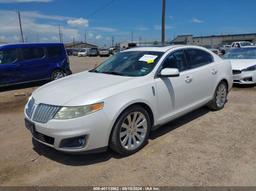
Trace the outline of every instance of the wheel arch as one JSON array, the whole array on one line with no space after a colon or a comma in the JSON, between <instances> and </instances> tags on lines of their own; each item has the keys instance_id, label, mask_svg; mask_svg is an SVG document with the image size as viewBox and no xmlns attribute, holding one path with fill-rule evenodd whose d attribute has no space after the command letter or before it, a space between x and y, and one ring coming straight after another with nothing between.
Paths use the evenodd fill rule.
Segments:
<instances>
[{"instance_id":1,"label":"wheel arch","mask_svg":"<svg viewBox=\"0 0 256 191\"><path fill-rule=\"evenodd\" d=\"M218 84L218 85L222 82L224 82L227 86L228 91L230 87L229 86L228 80L224 78L220 80Z\"/></svg>"},{"instance_id":2,"label":"wheel arch","mask_svg":"<svg viewBox=\"0 0 256 191\"><path fill-rule=\"evenodd\" d=\"M117 116L115 119L113 124L112 125L110 133L108 137L108 145L109 145L113 131L114 127L116 124L121 115L128 109L135 106L139 106L145 109L149 115L150 119L151 127L155 126L154 125L154 121L155 122L153 110L151 108L147 103L143 102L135 102L125 106Z\"/></svg>"}]
</instances>

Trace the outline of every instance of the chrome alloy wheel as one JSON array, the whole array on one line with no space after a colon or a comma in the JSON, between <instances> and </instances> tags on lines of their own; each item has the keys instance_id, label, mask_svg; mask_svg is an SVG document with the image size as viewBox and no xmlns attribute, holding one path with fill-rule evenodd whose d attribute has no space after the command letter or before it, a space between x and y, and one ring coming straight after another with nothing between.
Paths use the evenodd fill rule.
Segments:
<instances>
[{"instance_id":1,"label":"chrome alloy wheel","mask_svg":"<svg viewBox=\"0 0 256 191\"><path fill-rule=\"evenodd\" d=\"M119 136L122 147L128 150L134 150L138 148L144 141L147 133L148 128L148 124L147 119L143 113L139 112L132 112L134 113L130 113L124 120L121 126Z\"/></svg>"},{"instance_id":2,"label":"chrome alloy wheel","mask_svg":"<svg viewBox=\"0 0 256 191\"><path fill-rule=\"evenodd\" d=\"M227 98L227 89L225 85L225 83L224 85L223 83L219 85L217 89L216 96L216 103L219 108L223 107L225 105Z\"/></svg>"}]
</instances>

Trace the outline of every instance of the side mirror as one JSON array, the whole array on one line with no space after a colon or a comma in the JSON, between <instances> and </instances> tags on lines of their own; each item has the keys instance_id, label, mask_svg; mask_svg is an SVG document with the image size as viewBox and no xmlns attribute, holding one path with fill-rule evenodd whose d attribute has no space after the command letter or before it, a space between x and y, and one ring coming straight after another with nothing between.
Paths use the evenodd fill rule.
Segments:
<instances>
[{"instance_id":1,"label":"side mirror","mask_svg":"<svg viewBox=\"0 0 256 191\"><path fill-rule=\"evenodd\" d=\"M178 69L174 68L164 68L166 69L162 69L160 73L160 77L178 77L180 74Z\"/></svg>"}]
</instances>

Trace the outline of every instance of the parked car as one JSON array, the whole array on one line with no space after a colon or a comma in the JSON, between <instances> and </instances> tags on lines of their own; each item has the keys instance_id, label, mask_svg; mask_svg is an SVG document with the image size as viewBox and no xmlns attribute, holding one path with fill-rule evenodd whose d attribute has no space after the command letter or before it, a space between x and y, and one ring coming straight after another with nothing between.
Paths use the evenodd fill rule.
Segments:
<instances>
[{"instance_id":1,"label":"parked car","mask_svg":"<svg viewBox=\"0 0 256 191\"><path fill-rule=\"evenodd\" d=\"M88 56L98 56L99 54L98 48L90 48L88 51Z\"/></svg>"},{"instance_id":2,"label":"parked car","mask_svg":"<svg viewBox=\"0 0 256 191\"><path fill-rule=\"evenodd\" d=\"M78 57L83 57L87 56L88 50L89 49L83 48L85 49L81 49L78 53Z\"/></svg>"},{"instance_id":3,"label":"parked car","mask_svg":"<svg viewBox=\"0 0 256 191\"><path fill-rule=\"evenodd\" d=\"M232 65L233 73L233 79L235 84L256 84L256 47L247 47L249 48L232 49L225 54L224 59L230 60Z\"/></svg>"},{"instance_id":4,"label":"parked car","mask_svg":"<svg viewBox=\"0 0 256 191\"><path fill-rule=\"evenodd\" d=\"M69 48L67 49L66 50L68 56L74 55L73 54L73 50Z\"/></svg>"},{"instance_id":5,"label":"parked car","mask_svg":"<svg viewBox=\"0 0 256 191\"><path fill-rule=\"evenodd\" d=\"M238 42L234 42L231 44L231 48L240 48L245 47L252 46L254 45L250 42L246 41L242 41Z\"/></svg>"},{"instance_id":6,"label":"parked car","mask_svg":"<svg viewBox=\"0 0 256 191\"><path fill-rule=\"evenodd\" d=\"M59 43L39 43L35 44L8 44L0 46L0 87L5 86L44 80L55 80L66 76L71 74L70 66L68 57L65 49L63 44Z\"/></svg>"},{"instance_id":7,"label":"parked car","mask_svg":"<svg viewBox=\"0 0 256 191\"><path fill-rule=\"evenodd\" d=\"M228 93L232 86L232 72L230 62L223 60L207 49L195 46L170 46L168 47L151 47L130 49L113 56L94 69L68 77L46 85L34 91L25 108L26 127L31 131L35 140L60 151L74 153L94 150L101 151L109 147L121 155L131 155L146 145L151 130L155 129L172 120L205 105L214 110L221 110L226 103Z\"/></svg>"},{"instance_id":8,"label":"parked car","mask_svg":"<svg viewBox=\"0 0 256 191\"><path fill-rule=\"evenodd\" d=\"M210 49L210 51L211 51L217 55L220 56L222 56L222 54L220 50L218 49Z\"/></svg>"},{"instance_id":9,"label":"parked car","mask_svg":"<svg viewBox=\"0 0 256 191\"><path fill-rule=\"evenodd\" d=\"M77 48L73 48L75 49L72 49L72 55L74 56L78 56L78 52L81 50Z\"/></svg>"},{"instance_id":10,"label":"parked car","mask_svg":"<svg viewBox=\"0 0 256 191\"><path fill-rule=\"evenodd\" d=\"M104 56L109 56L110 55L110 51L107 49L100 49L99 52L99 56L103 57Z\"/></svg>"}]
</instances>

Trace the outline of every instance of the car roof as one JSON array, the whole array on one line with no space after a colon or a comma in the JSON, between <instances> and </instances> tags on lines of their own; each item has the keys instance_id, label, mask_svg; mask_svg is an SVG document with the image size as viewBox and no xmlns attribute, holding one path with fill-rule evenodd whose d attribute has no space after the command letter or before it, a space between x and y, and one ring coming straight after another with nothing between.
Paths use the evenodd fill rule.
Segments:
<instances>
[{"instance_id":1,"label":"car roof","mask_svg":"<svg viewBox=\"0 0 256 191\"><path fill-rule=\"evenodd\" d=\"M160 52L166 52L172 49L183 48L197 48L207 50L203 47L198 46L186 45L171 45L171 46L155 47L137 47L125 50L122 52L137 51L145 51Z\"/></svg>"},{"instance_id":2,"label":"car roof","mask_svg":"<svg viewBox=\"0 0 256 191\"><path fill-rule=\"evenodd\" d=\"M64 46L63 43L14 43L12 44L4 44L0 45L0 48L22 48L29 47L33 46L33 47L52 46Z\"/></svg>"}]
</instances>

